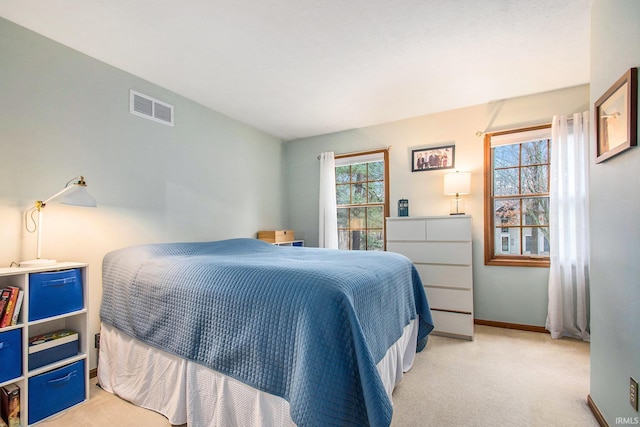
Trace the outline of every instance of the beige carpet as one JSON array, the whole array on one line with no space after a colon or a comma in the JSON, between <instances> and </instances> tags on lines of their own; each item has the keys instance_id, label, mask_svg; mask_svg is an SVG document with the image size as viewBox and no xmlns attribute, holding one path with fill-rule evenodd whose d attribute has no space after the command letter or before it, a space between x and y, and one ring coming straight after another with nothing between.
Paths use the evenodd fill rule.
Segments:
<instances>
[{"instance_id":1,"label":"beige carpet","mask_svg":"<svg viewBox=\"0 0 640 427\"><path fill-rule=\"evenodd\" d=\"M491 426L536 426L581 427L598 426L586 403L589 387L589 344L571 339L552 340L547 334L517 331L476 325L476 339L472 342L432 336L426 350L417 355L414 366L394 391L394 416L391 427ZM90 400L39 424L43 427L68 427L72 426L103 427L117 426L122 427L165 427L170 425L164 417L151 411L138 408L98 388L92 380Z\"/></svg>"},{"instance_id":2,"label":"beige carpet","mask_svg":"<svg viewBox=\"0 0 640 427\"><path fill-rule=\"evenodd\" d=\"M419 354L411 371L407 373L394 392L394 416L391 426L484 426L597 427L598 424L587 405L589 390L589 343L571 339L552 340L548 334L510 330L476 325L474 342L468 342L435 336L430 338L426 351Z\"/></svg>"}]
</instances>

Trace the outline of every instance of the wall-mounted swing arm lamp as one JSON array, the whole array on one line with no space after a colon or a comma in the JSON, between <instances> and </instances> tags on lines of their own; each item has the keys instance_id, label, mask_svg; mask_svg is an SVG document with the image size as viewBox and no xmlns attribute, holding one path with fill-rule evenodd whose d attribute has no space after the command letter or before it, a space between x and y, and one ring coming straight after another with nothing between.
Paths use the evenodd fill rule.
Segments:
<instances>
[{"instance_id":1,"label":"wall-mounted swing arm lamp","mask_svg":"<svg viewBox=\"0 0 640 427\"><path fill-rule=\"evenodd\" d=\"M37 255L36 259L19 262L20 267L36 267L54 265L58 262L53 259L41 259L42 221L43 211L47 204L57 199L63 204L87 207L97 207L96 201L86 190L87 185L83 176L77 176L66 183L65 188L43 201L37 200L34 205L25 211L25 226L27 231L31 233L37 232ZM32 227L29 226L29 220L31 221ZM33 218L37 214L37 220Z\"/></svg>"}]
</instances>

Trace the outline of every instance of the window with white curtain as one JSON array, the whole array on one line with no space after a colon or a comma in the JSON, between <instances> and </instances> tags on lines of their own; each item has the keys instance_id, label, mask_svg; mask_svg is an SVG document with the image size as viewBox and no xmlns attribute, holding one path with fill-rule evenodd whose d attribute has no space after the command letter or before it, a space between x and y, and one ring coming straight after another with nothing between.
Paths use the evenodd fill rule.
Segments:
<instances>
[{"instance_id":1,"label":"window with white curtain","mask_svg":"<svg viewBox=\"0 0 640 427\"><path fill-rule=\"evenodd\" d=\"M549 266L549 201L551 153L551 125L540 126L485 134L485 219L485 265L537 266Z\"/></svg>"},{"instance_id":2,"label":"window with white curtain","mask_svg":"<svg viewBox=\"0 0 640 427\"><path fill-rule=\"evenodd\" d=\"M353 155L336 155L335 164L338 234L339 249L354 250L385 250L385 238L384 227L385 219L389 214L388 191L388 150L381 150Z\"/></svg>"}]
</instances>

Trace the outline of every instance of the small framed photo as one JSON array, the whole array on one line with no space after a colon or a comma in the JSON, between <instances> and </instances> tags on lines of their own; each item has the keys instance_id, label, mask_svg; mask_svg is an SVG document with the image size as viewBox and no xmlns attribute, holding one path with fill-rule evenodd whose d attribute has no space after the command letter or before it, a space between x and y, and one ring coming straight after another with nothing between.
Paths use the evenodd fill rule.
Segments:
<instances>
[{"instance_id":1,"label":"small framed photo","mask_svg":"<svg viewBox=\"0 0 640 427\"><path fill-rule=\"evenodd\" d=\"M637 68L631 68L610 88L595 102L596 150L596 163L602 162L638 144L637 142Z\"/></svg>"},{"instance_id":2,"label":"small framed photo","mask_svg":"<svg viewBox=\"0 0 640 427\"><path fill-rule=\"evenodd\" d=\"M455 164L455 145L446 145L448 146L431 147L422 149L412 150L412 172L424 171L431 170L450 169L454 168Z\"/></svg>"}]
</instances>

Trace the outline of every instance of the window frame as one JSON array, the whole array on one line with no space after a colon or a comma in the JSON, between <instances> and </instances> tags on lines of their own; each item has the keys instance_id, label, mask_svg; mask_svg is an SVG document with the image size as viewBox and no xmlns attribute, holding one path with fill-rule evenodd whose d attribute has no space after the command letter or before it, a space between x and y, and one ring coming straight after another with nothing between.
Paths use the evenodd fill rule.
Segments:
<instances>
[{"instance_id":1,"label":"window frame","mask_svg":"<svg viewBox=\"0 0 640 427\"><path fill-rule=\"evenodd\" d=\"M345 154L336 154L334 159L343 159L363 157L382 154L384 163L383 167L384 181L383 185L384 191L383 214L382 223L382 234L383 246L382 250L386 252L386 219L389 215L390 210L389 203L389 149L380 149L378 150L366 151L362 152ZM347 206L350 208L357 207L366 207L366 204L356 204ZM346 205L336 205L342 207ZM351 231L351 228L346 229ZM336 181L336 187L338 184Z\"/></svg>"},{"instance_id":2,"label":"window frame","mask_svg":"<svg viewBox=\"0 0 640 427\"><path fill-rule=\"evenodd\" d=\"M536 255L499 255L495 253L495 231L496 225L494 221L495 217L493 210L494 203L493 190L494 175L491 143L492 137L516 133L521 133L545 129L549 129L549 140L551 140L551 124L534 126L504 131L494 132L485 134L484 143L484 164L485 168L484 191L484 251L485 265L496 266L533 267L550 267L550 256ZM549 149L549 165L551 165L551 149ZM522 197L517 198L522 201Z\"/></svg>"}]
</instances>

